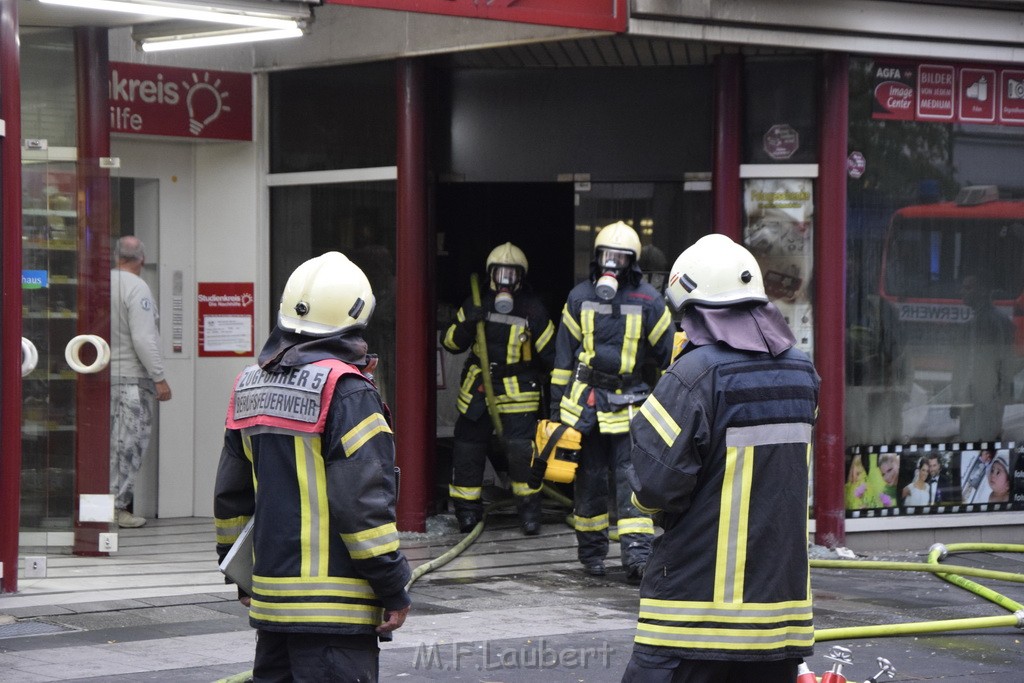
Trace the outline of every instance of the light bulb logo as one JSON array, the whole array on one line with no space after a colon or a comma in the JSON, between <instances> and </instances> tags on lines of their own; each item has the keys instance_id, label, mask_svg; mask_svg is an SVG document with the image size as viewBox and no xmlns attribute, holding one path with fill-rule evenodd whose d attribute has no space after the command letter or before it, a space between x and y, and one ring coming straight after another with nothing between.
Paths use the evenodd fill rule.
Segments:
<instances>
[{"instance_id":1,"label":"light bulb logo","mask_svg":"<svg viewBox=\"0 0 1024 683\"><path fill-rule=\"evenodd\" d=\"M223 101L229 96L229 92L218 89L221 82L218 78L211 85L209 72L205 72L201 81L196 73L192 73L192 82L183 81L183 86L187 89L186 102L189 118L189 130L194 135L199 135L205 127L220 116L223 111L230 111L230 107Z\"/></svg>"}]
</instances>

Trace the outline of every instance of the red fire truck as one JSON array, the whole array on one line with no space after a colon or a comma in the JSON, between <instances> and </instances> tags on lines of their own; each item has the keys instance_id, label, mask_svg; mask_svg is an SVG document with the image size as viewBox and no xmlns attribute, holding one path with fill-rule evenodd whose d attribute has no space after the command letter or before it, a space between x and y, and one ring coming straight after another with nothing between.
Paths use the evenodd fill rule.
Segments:
<instances>
[{"instance_id":1,"label":"red fire truck","mask_svg":"<svg viewBox=\"0 0 1024 683\"><path fill-rule=\"evenodd\" d=\"M907 392L909 407L918 407L917 425L904 426L906 435L932 437L956 436L957 392L954 385L957 365L965 363L970 350L965 346L965 329L975 313L963 293L965 277L983 282L997 311L1013 322L1015 354L1024 356L1024 201L1001 199L995 186L973 186L962 189L955 201L910 206L899 209L892 218L883 252L879 290L881 302L882 345L890 386ZM935 424L943 414L947 424ZM922 406L931 417L923 415Z\"/></svg>"}]
</instances>

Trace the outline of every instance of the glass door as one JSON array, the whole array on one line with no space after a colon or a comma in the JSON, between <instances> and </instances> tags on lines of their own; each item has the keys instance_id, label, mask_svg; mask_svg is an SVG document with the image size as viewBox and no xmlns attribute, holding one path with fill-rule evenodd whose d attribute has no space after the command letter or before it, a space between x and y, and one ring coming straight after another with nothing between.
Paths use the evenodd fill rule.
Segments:
<instances>
[{"instance_id":1,"label":"glass door","mask_svg":"<svg viewBox=\"0 0 1024 683\"><path fill-rule=\"evenodd\" d=\"M37 364L23 379L23 396L21 518L22 538L33 546L68 545L69 538L52 535L71 531L73 514L76 422L76 374L64 359L64 348L78 332L79 246L76 200L77 188L75 148L38 149L23 152L23 312L23 338L36 349Z\"/></svg>"}]
</instances>

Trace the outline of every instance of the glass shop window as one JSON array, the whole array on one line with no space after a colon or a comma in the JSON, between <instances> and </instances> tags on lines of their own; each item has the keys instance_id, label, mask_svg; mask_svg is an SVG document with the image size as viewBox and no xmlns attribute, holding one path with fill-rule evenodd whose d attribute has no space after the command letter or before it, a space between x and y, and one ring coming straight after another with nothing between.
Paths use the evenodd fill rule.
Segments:
<instances>
[{"instance_id":1,"label":"glass shop window","mask_svg":"<svg viewBox=\"0 0 1024 683\"><path fill-rule=\"evenodd\" d=\"M901 97L924 98L921 90L936 79L920 78L920 64L885 64L862 57L851 60L849 151L861 155L864 163L848 178L846 445L1020 441L1024 436L1024 127L1001 124L999 105L993 104L993 123L965 123L963 112L984 104L977 89L949 90L951 122L918 121L921 101L895 114L885 108ZM961 65L924 66L953 74ZM929 94L928 106L942 105L941 92Z\"/></svg>"}]
</instances>

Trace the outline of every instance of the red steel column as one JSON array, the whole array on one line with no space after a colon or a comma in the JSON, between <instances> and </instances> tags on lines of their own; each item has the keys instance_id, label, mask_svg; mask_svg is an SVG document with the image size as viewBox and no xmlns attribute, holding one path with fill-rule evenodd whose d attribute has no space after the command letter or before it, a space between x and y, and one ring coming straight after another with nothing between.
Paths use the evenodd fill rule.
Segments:
<instances>
[{"instance_id":1,"label":"red steel column","mask_svg":"<svg viewBox=\"0 0 1024 683\"><path fill-rule=\"evenodd\" d=\"M845 407L845 336L846 212L847 196L846 171L848 116L848 56L844 54L828 54L823 58L821 115L819 122L820 146L818 228L814 239L815 363L822 380L814 449L814 507L816 543L830 548L845 545L844 475L845 453L844 411Z\"/></svg>"},{"instance_id":2,"label":"red steel column","mask_svg":"<svg viewBox=\"0 0 1024 683\"><path fill-rule=\"evenodd\" d=\"M0 593L12 593L17 590L20 513L22 394L21 367L22 294L21 290L22 248L20 125L20 57L18 38L18 0L0 0L0 117L6 124L5 136L0 139L0 267L0 286L2 290L2 311L0 315L0 436L0 560L3 570L0 580Z\"/></svg>"},{"instance_id":3,"label":"red steel column","mask_svg":"<svg viewBox=\"0 0 1024 683\"><path fill-rule=\"evenodd\" d=\"M433 312L433 241L428 231L426 193L425 116L425 68L421 60L403 58L397 62L397 150L396 321L396 382L401 402L396 408L396 440L397 460L403 474L397 514L399 530L419 532L424 531L433 477L436 429L435 348L435 316Z\"/></svg>"},{"instance_id":4,"label":"red steel column","mask_svg":"<svg viewBox=\"0 0 1024 683\"><path fill-rule=\"evenodd\" d=\"M715 67L713 177L713 232L724 234L737 242L742 242L742 198L739 174L743 133L741 117L741 78L742 62L739 55L719 55Z\"/></svg>"},{"instance_id":5,"label":"red steel column","mask_svg":"<svg viewBox=\"0 0 1024 683\"><path fill-rule=\"evenodd\" d=\"M110 156L108 99L109 59L106 27L75 28L75 54L77 89L77 143L78 149L77 188L79 282L77 307L78 319L78 334L94 334L110 341L110 227L111 205L109 172L99 167L99 158ZM109 524L78 521L78 504L81 494L109 494L110 372L105 370L94 374L78 375L76 391L75 494L74 502L75 538L73 552L78 555L100 555L98 534L109 530Z\"/></svg>"}]
</instances>

